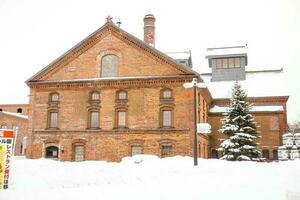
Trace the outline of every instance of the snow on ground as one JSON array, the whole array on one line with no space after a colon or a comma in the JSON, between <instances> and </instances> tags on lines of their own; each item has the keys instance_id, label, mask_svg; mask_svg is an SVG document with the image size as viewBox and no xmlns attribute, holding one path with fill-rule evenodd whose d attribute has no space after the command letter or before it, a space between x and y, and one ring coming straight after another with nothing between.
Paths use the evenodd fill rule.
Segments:
<instances>
[{"instance_id":1,"label":"snow on ground","mask_svg":"<svg viewBox=\"0 0 300 200\"><path fill-rule=\"evenodd\" d=\"M69 199L76 200L120 200L148 199L197 200L201 199L209 200L300 200L300 160L292 161L266 163L244 162L231 162L212 159L208 160L200 159L197 167L193 167L193 159L190 157L183 157L179 156L161 159L154 156L144 155L124 158L121 163L110 163L102 161L68 162L61 162L43 159L33 160L16 157L12 160L12 169L9 189L0 191L0 200L36 200L65 200Z\"/></svg>"}]
</instances>

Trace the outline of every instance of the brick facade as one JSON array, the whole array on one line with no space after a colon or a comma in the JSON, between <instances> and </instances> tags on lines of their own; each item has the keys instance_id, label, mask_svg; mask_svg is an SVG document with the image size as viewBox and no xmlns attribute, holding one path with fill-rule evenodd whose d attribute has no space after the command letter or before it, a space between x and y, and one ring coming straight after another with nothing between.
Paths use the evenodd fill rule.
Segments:
<instances>
[{"instance_id":1,"label":"brick facade","mask_svg":"<svg viewBox=\"0 0 300 200\"><path fill-rule=\"evenodd\" d=\"M169 155L192 155L193 133L193 90L183 88L183 83L191 81L194 76L199 78L197 74L160 55L156 50L149 46L141 47L134 44L132 40L140 45L141 41L123 36L113 25L106 24L104 29L100 30L98 39L90 38L91 42L89 47L79 55L70 54L68 62L62 58L60 63L56 63L41 74L28 81L30 89L30 111L29 115L30 133L30 143L27 153L27 158L38 158L46 156L46 148L50 146L59 147L58 160L70 161L75 159L74 149L77 143L84 146L84 160L93 160L120 161L122 157L131 155L131 146L141 146L143 154L151 154L162 156L162 145L171 145L172 149ZM112 54L118 56L118 78L101 78L101 61L103 56ZM58 114L58 130L48 129L49 111L53 107L48 96L56 92L59 96L59 101L54 107ZM93 106L100 112L99 129L89 129L89 110ZM117 128L116 123L116 112L118 108L124 108L126 112L126 128ZM167 128L162 127L161 123L162 117L162 110L165 108L172 110L172 126ZM127 102L117 102L116 95L119 90L127 91L128 97ZM88 98L92 90L100 93L100 101L92 105ZM172 90L172 99L161 99L161 92L166 88ZM207 146L207 137L199 137L199 141ZM207 157L204 152L201 157Z\"/></svg>"},{"instance_id":2,"label":"brick facade","mask_svg":"<svg viewBox=\"0 0 300 200\"><path fill-rule=\"evenodd\" d=\"M14 127L18 127L18 134L16 138L15 151L14 155L23 155L21 154L26 152L22 152L22 147L24 139L28 134L28 119L24 116L18 117L19 114L15 113L11 114L7 114L4 110L4 112L0 112L0 126L4 125L8 128L6 129L13 129Z\"/></svg>"}]
</instances>

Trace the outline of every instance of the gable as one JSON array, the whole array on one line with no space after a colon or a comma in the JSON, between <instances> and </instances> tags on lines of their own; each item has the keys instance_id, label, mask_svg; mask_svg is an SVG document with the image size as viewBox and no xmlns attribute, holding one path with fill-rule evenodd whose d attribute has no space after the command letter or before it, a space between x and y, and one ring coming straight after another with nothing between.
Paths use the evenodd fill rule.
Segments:
<instances>
[{"instance_id":1,"label":"gable","mask_svg":"<svg viewBox=\"0 0 300 200\"><path fill-rule=\"evenodd\" d=\"M171 58L148 45L117 27L112 23L106 23L105 25L86 39L81 42L55 61L31 78L27 82L41 81L46 80L61 80L84 79L99 78L101 75L102 58L107 55L114 55L118 57L117 76L120 77L163 76L185 75L190 74L195 75L197 73L190 69L177 63Z\"/></svg>"}]
</instances>

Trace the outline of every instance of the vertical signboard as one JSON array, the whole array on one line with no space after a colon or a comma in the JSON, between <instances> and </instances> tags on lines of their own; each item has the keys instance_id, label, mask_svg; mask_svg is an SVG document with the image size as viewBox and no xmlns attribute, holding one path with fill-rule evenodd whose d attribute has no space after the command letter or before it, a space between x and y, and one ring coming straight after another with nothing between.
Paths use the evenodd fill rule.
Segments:
<instances>
[{"instance_id":1,"label":"vertical signboard","mask_svg":"<svg viewBox=\"0 0 300 200\"><path fill-rule=\"evenodd\" d=\"M0 130L0 189L7 189L8 187L9 175L10 169L10 165L12 153L13 141L13 131L4 130Z\"/></svg>"}]
</instances>

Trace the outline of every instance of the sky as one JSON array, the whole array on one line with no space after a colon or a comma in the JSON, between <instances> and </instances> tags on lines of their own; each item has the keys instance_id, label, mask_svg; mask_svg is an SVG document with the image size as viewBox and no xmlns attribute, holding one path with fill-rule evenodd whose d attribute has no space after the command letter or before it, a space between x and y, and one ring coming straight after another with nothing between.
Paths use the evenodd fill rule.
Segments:
<instances>
[{"instance_id":1,"label":"sky","mask_svg":"<svg viewBox=\"0 0 300 200\"><path fill-rule=\"evenodd\" d=\"M300 52L300 1L296 0L202 0L169 1L153 0L149 1L139 0L111 0L107 1L91 0L0 0L0 90L0 104L11 103L28 103L29 89L24 82L51 62L104 24L108 15L112 16L115 22L119 17L122 22L121 28L143 40L143 18L145 14L150 13L154 14L156 18L156 48L163 52L167 52L191 50L194 69L199 72L208 72L207 61L205 57L205 51L207 47L241 44L248 44L248 68L263 69L274 69L283 68L286 76L286 82L290 95L287 106L289 123L300 119L300 107L297 103L300 99L300 86L299 75L300 59L296 59Z\"/></svg>"}]
</instances>

